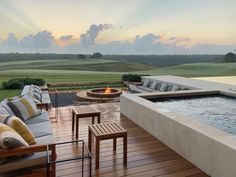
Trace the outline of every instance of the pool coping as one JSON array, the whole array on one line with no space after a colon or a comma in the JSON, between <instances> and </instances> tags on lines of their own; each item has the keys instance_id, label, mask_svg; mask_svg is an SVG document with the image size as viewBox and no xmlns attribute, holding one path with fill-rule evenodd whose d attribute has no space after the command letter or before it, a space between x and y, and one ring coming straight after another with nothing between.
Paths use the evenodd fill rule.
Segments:
<instances>
[{"instance_id":1,"label":"pool coping","mask_svg":"<svg viewBox=\"0 0 236 177\"><path fill-rule=\"evenodd\" d=\"M205 172L211 176L221 177L222 176L236 176L236 169L234 164L236 164L236 136L205 124L199 121L178 113L163 108L159 108L156 104L146 99L158 96L160 97L173 96L195 95L204 94L221 94L236 97L236 93L229 92L224 90L213 90L209 89L207 90L196 90L162 93L158 92L135 94L123 94L121 97L121 114L122 114L133 121L181 155ZM146 120L142 120L144 116Z\"/></svg>"}]
</instances>

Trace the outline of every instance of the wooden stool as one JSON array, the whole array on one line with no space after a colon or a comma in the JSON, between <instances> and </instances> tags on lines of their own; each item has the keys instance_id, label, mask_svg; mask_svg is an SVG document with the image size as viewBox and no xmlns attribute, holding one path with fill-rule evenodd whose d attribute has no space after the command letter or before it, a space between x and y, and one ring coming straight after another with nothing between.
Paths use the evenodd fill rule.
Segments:
<instances>
[{"instance_id":1,"label":"wooden stool","mask_svg":"<svg viewBox=\"0 0 236 177\"><path fill-rule=\"evenodd\" d=\"M75 125L73 124L76 124L76 139L78 139L79 127L79 119L82 118L87 118L92 117L92 124L94 124L94 120L96 116L97 118L97 123L100 123L100 119L101 115L99 111L98 112L95 108L89 107L82 107L84 108L79 109L81 108L75 109L77 108L72 108L72 130L74 133L74 127Z\"/></svg>"},{"instance_id":2,"label":"wooden stool","mask_svg":"<svg viewBox=\"0 0 236 177\"><path fill-rule=\"evenodd\" d=\"M116 150L116 139L122 137L123 139L123 160L124 164L127 164L127 131L117 124L113 122L112 123L108 123L94 124L89 126L88 146L90 152L91 152L92 146L92 135L96 136L95 137L96 143L96 149L95 153L96 157L96 169L100 168L99 167L99 159L100 145L100 141L102 140L113 139L113 150Z\"/></svg>"}]
</instances>

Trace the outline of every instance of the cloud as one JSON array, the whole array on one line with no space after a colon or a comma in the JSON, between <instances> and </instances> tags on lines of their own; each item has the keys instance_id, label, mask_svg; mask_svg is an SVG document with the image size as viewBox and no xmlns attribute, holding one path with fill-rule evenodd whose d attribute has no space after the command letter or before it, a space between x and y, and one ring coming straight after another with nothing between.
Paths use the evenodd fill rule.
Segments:
<instances>
[{"instance_id":1,"label":"cloud","mask_svg":"<svg viewBox=\"0 0 236 177\"><path fill-rule=\"evenodd\" d=\"M72 39L73 39L73 35L63 35L65 36L61 36L60 39L60 40L64 41L68 41Z\"/></svg>"},{"instance_id":2,"label":"cloud","mask_svg":"<svg viewBox=\"0 0 236 177\"><path fill-rule=\"evenodd\" d=\"M54 37L53 37L51 32L44 30L46 31L39 32L34 35L29 35L24 37L23 39L19 40L17 38L13 33L9 33L8 37L3 43L4 46L6 47L23 48L29 48L42 49L46 49L50 48L53 44L53 41Z\"/></svg>"},{"instance_id":3,"label":"cloud","mask_svg":"<svg viewBox=\"0 0 236 177\"><path fill-rule=\"evenodd\" d=\"M3 43L3 44L11 47L16 47L18 44L18 40L16 36L14 35L16 34L10 33L9 32L8 37L5 42L4 40Z\"/></svg>"},{"instance_id":4,"label":"cloud","mask_svg":"<svg viewBox=\"0 0 236 177\"><path fill-rule=\"evenodd\" d=\"M76 38L72 35L64 35L56 39L51 32L45 30L34 34L28 35L22 38L23 39L18 39L13 33L9 33L7 39L3 40L0 46L0 52L27 52L58 53L87 53L100 52L104 54L171 54L224 54L230 51L236 52L236 44L228 45L222 45L202 43L197 43L193 45L189 46L184 45L192 42L190 38L186 37L168 37L164 35L160 35L152 33L148 33L144 35L135 35L132 41L114 41L107 43L100 44L96 42L96 38L98 37L100 32L114 27L110 24L101 24L99 25L91 25L87 32L80 35L80 38Z\"/></svg>"},{"instance_id":5,"label":"cloud","mask_svg":"<svg viewBox=\"0 0 236 177\"><path fill-rule=\"evenodd\" d=\"M93 24L94 25L91 25L87 32L80 35L80 42L81 46L88 47L94 44L95 44L95 40L98 36L101 31L106 30L114 27L113 26L112 24L101 24L97 25Z\"/></svg>"}]
</instances>

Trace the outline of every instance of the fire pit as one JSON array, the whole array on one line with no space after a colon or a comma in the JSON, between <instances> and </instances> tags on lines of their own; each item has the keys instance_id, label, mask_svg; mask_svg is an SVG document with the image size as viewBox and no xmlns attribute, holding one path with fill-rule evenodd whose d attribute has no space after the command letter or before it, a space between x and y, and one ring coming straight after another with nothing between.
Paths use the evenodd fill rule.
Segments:
<instances>
[{"instance_id":1,"label":"fire pit","mask_svg":"<svg viewBox=\"0 0 236 177\"><path fill-rule=\"evenodd\" d=\"M79 101L83 100L92 101L105 102L119 99L119 97L122 93L122 91L118 89L112 88L106 87L108 88L102 88L94 89L87 91L82 91L76 94L78 102Z\"/></svg>"},{"instance_id":2,"label":"fire pit","mask_svg":"<svg viewBox=\"0 0 236 177\"><path fill-rule=\"evenodd\" d=\"M104 98L112 98L119 97L122 92L117 89L111 88L107 87L109 88L105 88L93 89L89 91L87 91L87 96L93 97Z\"/></svg>"}]
</instances>

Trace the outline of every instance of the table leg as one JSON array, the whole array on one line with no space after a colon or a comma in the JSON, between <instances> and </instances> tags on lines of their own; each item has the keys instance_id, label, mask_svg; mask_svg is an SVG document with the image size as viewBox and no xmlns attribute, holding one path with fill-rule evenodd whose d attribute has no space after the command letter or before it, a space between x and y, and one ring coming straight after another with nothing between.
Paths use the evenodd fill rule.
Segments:
<instances>
[{"instance_id":1,"label":"table leg","mask_svg":"<svg viewBox=\"0 0 236 177\"><path fill-rule=\"evenodd\" d=\"M72 109L72 131L74 131L74 120L75 122L74 117L74 111Z\"/></svg>"},{"instance_id":2,"label":"table leg","mask_svg":"<svg viewBox=\"0 0 236 177\"><path fill-rule=\"evenodd\" d=\"M100 122L101 113L99 113L97 117L97 120L99 124Z\"/></svg>"},{"instance_id":3,"label":"table leg","mask_svg":"<svg viewBox=\"0 0 236 177\"><path fill-rule=\"evenodd\" d=\"M88 148L91 154L92 154L92 150L91 152L92 146L92 134L90 129L89 127L88 134Z\"/></svg>"},{"instance_id":4,"label":"table leg","mask_svg":"<svg viewBox=\"0 0 236 177\"><path fill-rule=\"evenodd\" d=\"M123 138L123 153L124 163L126 166L127 162L127 133L126 133Z\"/></svg>"},{"instance_id":5,"label":"table leg","mask_svg":"<svg viewBox=\"0 0 236 177\"><path fill-rule=\"evenodd\" d=\"M77 116L75 122L76 120L76 139L78 139L79 127L79 118Z\"/></svg>"},{"instance_id":6,"label":"table leg","mask_svg":"<svg viewBox=\"0 0 236 177\"><path fill-rule=\"evenodd\" d=\"M116 149L117 143L116 138L113 138L113 150L116 151Z\"/></svg>"},{"instance_id":7,"label":"table leg","mask_svg":"<svg viewBox=\"0 0 236 177\"><path fill-rule=\"evenodd\" d=\"M94 119L95 117L93 115L92 120L92 124L94 124Z\"/></svg>"},{"instance_id":8,"label":"table leg","mask_svg":"<svg viewBox=\"0 0 236 177\"><path fill-rule=\"evenodd\" d=\"M96 159L96 169L100 168L99 167L99 157L100 153L99 155L100 151L100 139L96 137L96 155L95 153Z\"/></svg>"}]
</instances>

